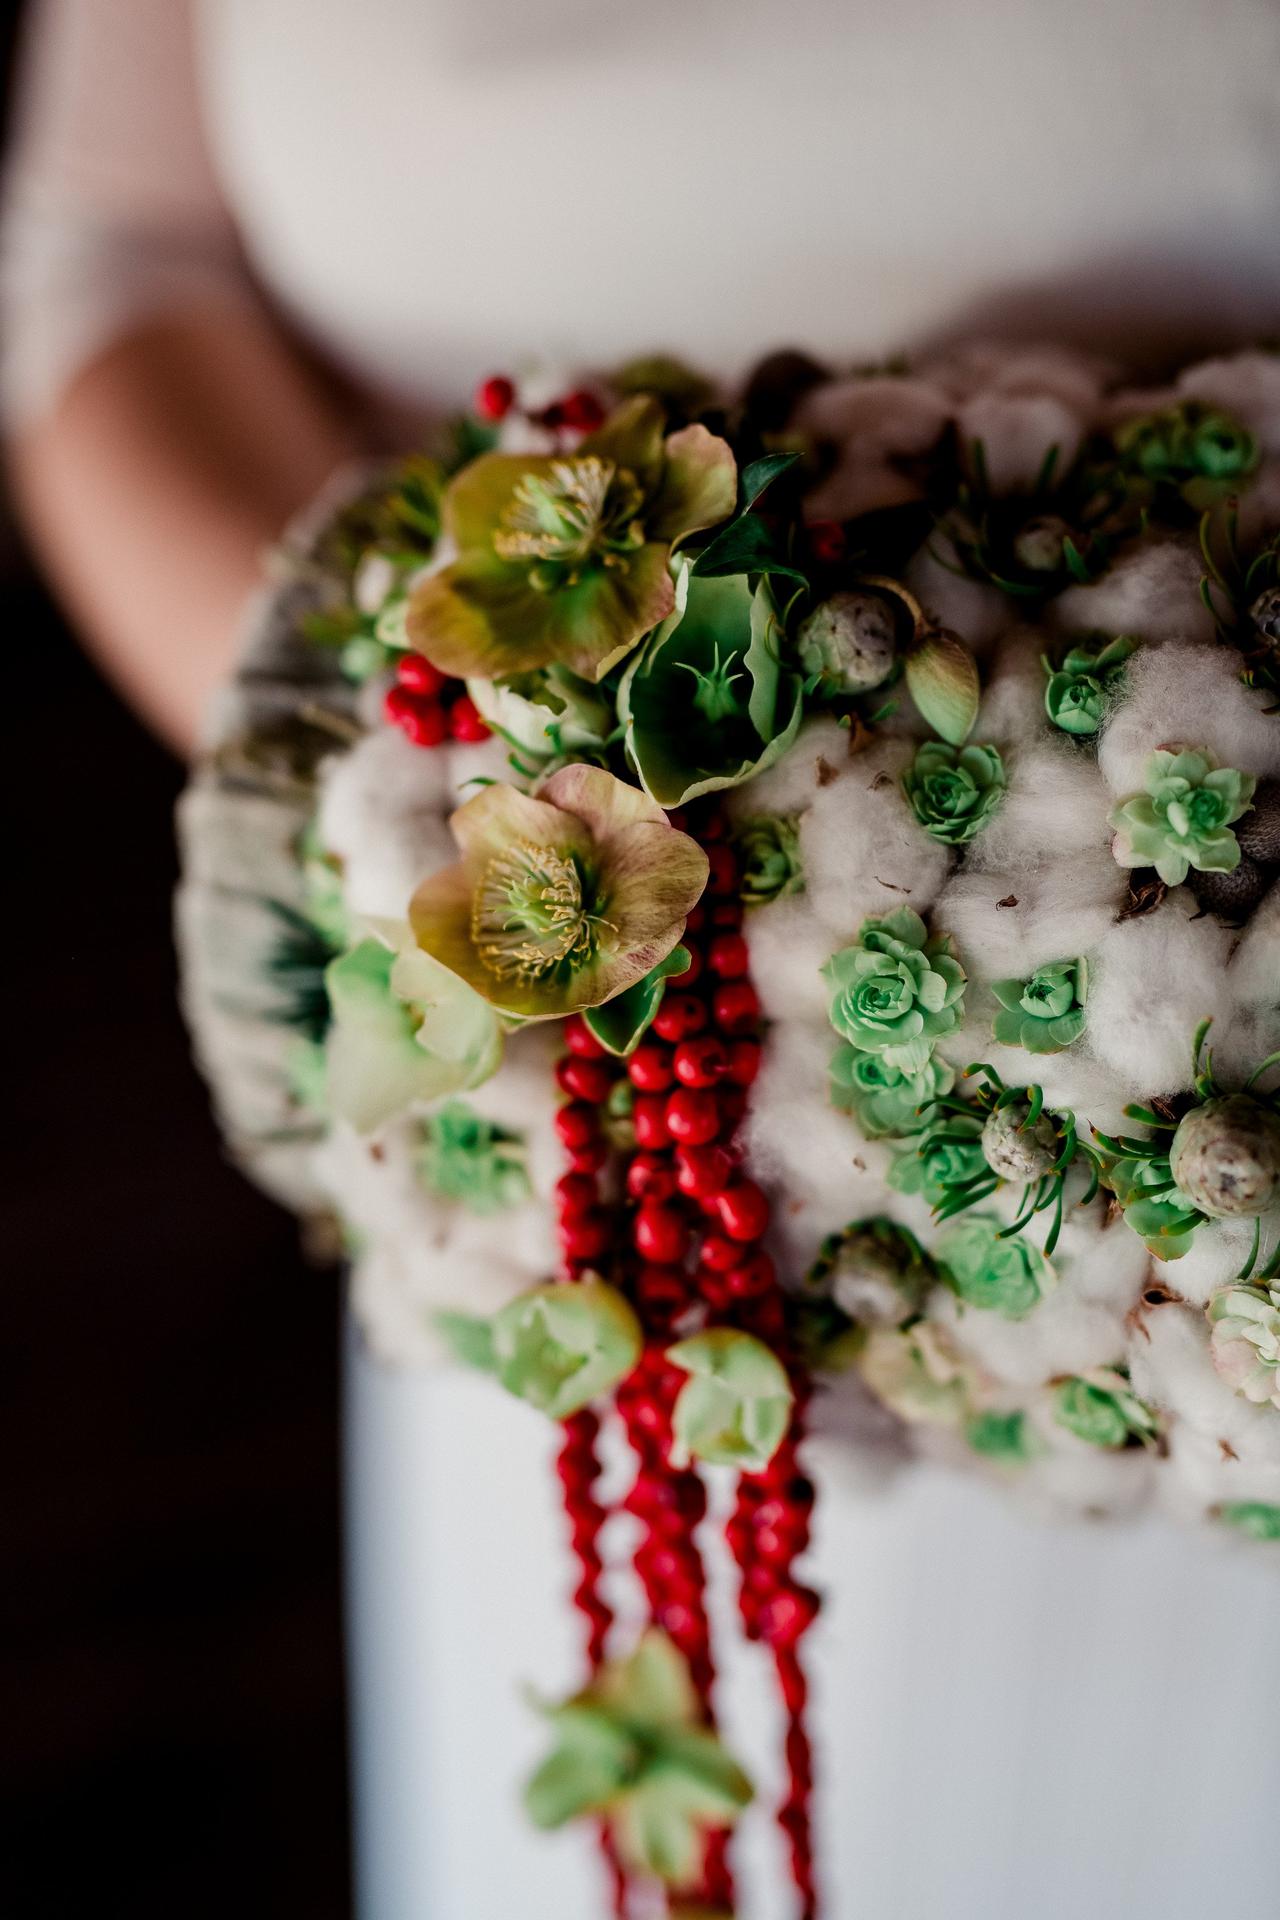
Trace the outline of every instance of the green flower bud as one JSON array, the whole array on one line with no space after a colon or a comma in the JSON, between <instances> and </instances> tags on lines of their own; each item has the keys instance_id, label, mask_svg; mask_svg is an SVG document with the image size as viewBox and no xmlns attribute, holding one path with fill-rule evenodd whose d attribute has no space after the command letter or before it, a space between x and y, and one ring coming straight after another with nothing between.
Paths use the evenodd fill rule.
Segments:
<instances>
[{"instance_id":1,"label":"green flower bud","mask_svg":"<svg viewBox=\"0 0 1280 1920\"><path fill-rule=\"evenodd\" d=\"M883 596L863 590L837 592L814 609L801 624L797 634L798 655L805 672L818 680L831 695L855 695L884 684L894 669L896 650L896 623L892 608Z\"/></svg>"},{"instance_id":2,"label":"green flower bud","mask_svg":"<svg viewBox=\"0 0 1280 1920\"><path fill-rule=\"evenodd\" d=\"M945 936L929 937L921 917L908 908L863 923L857 943L834 954L821 971L831 990L830 1019L837 1032L859 1050L881 1056L887 1068L906 1075L918 1075L926 1068L938 1039L959 1026L965 985L964 971L951 954Z\"/></svg>"},{"instance_id":3,"label":"green flower bud","mask_svg":"<svg viewBox=\"0 0 1280 1920\"><path fill-rule=\"evenodd\" d=\"M733 837L741 863L740 895L746 907L757 906L802 891L804 884L796 819L790 816L762 815L743 820Z\"/></svg>"},{"instance_id":4,"label":"green flower bud","mask_svg":"<svg viewBox=\"0 0 1280 1920\"><path fill-rule=\"evenodd\" d=\"M677 1397L672 1416L674 1442L671 1452L672 1464L681 1468L695 1458L709 1464L729 1465L752 1473L764 1470L789 1429L794 1396L785 1368L769 1348L753 1336L728 1328L715 1328L681 1341L667 1351L667 1359L690 1376Z\"/></svg>"},{"instance_id":5,"label":"green flower bud","mask_svg":"<svg viewBox=\"0 0 1280 1920\"><path fill-rule=\"evenodd\" d=\"M1064 565L1065 542L1073 533L1067 522L1058 515L1040 515L1028 520L1015 536L1012 544L1014 557L1020 567L1030 573L1057 574Z\"/></svg>"},{"instance_id":6,"label":"green flower bud","mask_svg":"<svg viewBox=\"0 0 1280 1920\"><path fill-rule=\"evenodd\" d=\"M1212 1099L1190 1110L1179 1123L1170 1151L1170 1170L1180 1190L1196 1208L1211 1218L1256 1217L1269 1211L1280 1197L1280 1115L1271 1104L1242 1093Z\"/></svg>"},{"instance_id":7,"label":"green flower bud","mask_svg":"<svg viewBox=\"0 0 1280 1920\"><path fill-rule=\"evenodd\" d=\"M994 746L972 745L956 747L942 741L928 741L920 747L902 783L918 822L935 838L953 847L967 843L981 831L1001 804L1007 786L1003 760Z\"/></svg>"},{"instance_id":8,"label":"green flower bud","mask_svg":"<svg viewBox=\"0 0 1280 1920\"><path fill-rule=\"evenodd\" d=\"M1114 433L1114 444L1128 467L1152 482L1184 487L1198 481L1231 486L1254 470L1260 454L1253 434L1231 415L1193 398L1125 421ZM1215 494L1196 494L1193 503L1207 506Z\"/></svg>"},{"instance_id":9,"label":"green flower bud","mask_svg":"<svg viewBox=\"0 0 1280 1920\"><path fill-rule=\"evenodd\" d=\"M934 1277L932 1267L914 1236L888 1219L877 1218L859 1222L827 1237L807 1278L808 1285L829 1296L848 1318L863 1325L900 1325L920 1312L924 1296Z\"/></svg>"},{"instance_id":10,"label":"green flower bud","mask_svg":"<svg viewBox=\"0 0 1280 1920\"><path fill-rule=\"evenodd\" d=\"M999 980L991 988L1001 1008L994 1021L993 1034L996 1041L1038 1054L1056 1053L1075 1043L1086 1026L1087 966L1083 958L1049 963L1039 968L1026 980Z\"/></svg>"},{"instance_id":11,"label":"green flower bud","mask_svg":"<svg viewBox=\"0 0 1280 1920\"><path fill-rule=\"evenodd\" d=\"M625 1297L602 1281L590 1279L575 1283L554 1283L535 1288L502 1308L492 1322L494 1365L505 1389L558 1420L567 1418L616 1386L633 1370L643 1347L640 1324Z\"/></svg>"},{"instance_id":12,"label":"green flower bud","mask_svg":"<svg viewBox=\"0 0 1280 1920\"><path fill-rule=\"evenodd\" d=\"M1206 749L1158 750L1149 757L1145 772L1145 793L1128 798L1109 815L1109 823L1117 832L1112 852L1124 867L1152 866L1168 886L1182 885L1190 868L1217 873L1231 873L1240 862L1241 850L1231 824L1249 809L1255 785L1253 777L1228 768L1219 768Z\"/></svg>"},{"instance_id":13,"label":"green flower bud","mask_svg":"<svg viewBox=\"0 0 1280 1920\"><path fill-rule=\"evenodd\" d=\"M961 1300L972 1307L993 1311L1008 1319L1021 1319L1034 1308L1055 1283L1053 1270L1042 1252L1017 1234L1003 1234L999 1219L985 1214L969 1214L948 1228L935 1249L943 1275Z\"/></svg>"},{"instance_id":14,"label":"green flower bud","mask_svg":"<svg viewBox=\"0 0 1280 1920\"><path fill-rule=\"evenodd\" d=\"M983 1124L981 1138L982 1152L987 1164L999 1178L1017 1184L1025 1184L1039 1179L1052 1169L1060 1150L1058 1131L1054 1117L1044 1111L1031 1123L1029 1102L1019 1099L993 1109Z\"/></svg>"},{"instance_id":15,"label":"green flower bud","mask_svg":"<svg viewBox=\"0 0 1280 1920\"><path fill-rule=\"evenodd\" d=\"M1280 1411L1280 1280L1269 1284L1230 1286L1214 1295L1207 1310L1211 1328L1211 1353L1216 1369L1238 1394L1257 1406L1270 1405Z\"/></svg>"}]
</instances>

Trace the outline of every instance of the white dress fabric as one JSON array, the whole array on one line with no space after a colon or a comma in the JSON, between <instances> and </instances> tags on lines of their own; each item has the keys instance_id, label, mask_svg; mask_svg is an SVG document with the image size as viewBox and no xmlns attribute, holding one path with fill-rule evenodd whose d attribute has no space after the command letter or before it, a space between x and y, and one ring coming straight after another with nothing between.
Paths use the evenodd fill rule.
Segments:
<instances>
[{"instance_id":1,"label":"white dress fabric","mask_svg":"<svg viewBox=\"0 0 1280 1920\"><path fill-rule=\"evenodd\" d=\"M377 401L430 417L459 402L480 375L535 359L577 367L665 347L730 378L764 348L790 342L851 362L973 329L1009 329L1153 351L1274 332L1280 293L1279 11L1267 0L1078 0L1069 8L1006 0L788 0L455 0L170 0L47 0L36 8L4 239L5 405L11 422L38 418L90 356L143 317L191 304L265 296ZM1165 1525L1049 1528L1008 1507L993 1489L922 1468L879 1488L825 1451L811 1576L829 1602L811 1642L822 1877L829 1920L1073 1920L1081 1910L1151 1920L1276 1911L1280 1667L1275 1554ZM517 1784L542 1737L518 1690L562 1691L576 1680L576 1634L545 1426L472 1378L376 1368L352 1338L348 1375L349 1566L360 1915L373 1920L591 1920L602 1909L593 1854L583 1835L534 1836L518 1813ZM770 1794L777 1730L760 1656L748 1649L727 1663L723 1717ZM763 1817L742 1834L740 1920L779 1920L790 1911L777 1841Z\"/></svg>"}]
</instances>

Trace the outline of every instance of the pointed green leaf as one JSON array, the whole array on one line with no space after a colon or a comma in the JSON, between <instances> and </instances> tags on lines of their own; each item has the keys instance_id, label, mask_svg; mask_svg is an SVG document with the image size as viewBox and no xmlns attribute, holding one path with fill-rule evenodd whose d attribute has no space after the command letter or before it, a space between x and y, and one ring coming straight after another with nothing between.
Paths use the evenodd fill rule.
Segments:
<instances>
[{"instance_id":1,"label":"pointed green leaf","mask_svg":"<svg viewBox=\"0 0 1280 1920\"><path fill-rule=\"evenodd\" d=\"M585 1011L583 1019L593 1036L612 1054L623 1057L633 1052L660 1007L667 978L684 972L691 963L691 954L685 946L677 945L670 954L636 984L611 1000Z\"/></svg>"}]
</instances>

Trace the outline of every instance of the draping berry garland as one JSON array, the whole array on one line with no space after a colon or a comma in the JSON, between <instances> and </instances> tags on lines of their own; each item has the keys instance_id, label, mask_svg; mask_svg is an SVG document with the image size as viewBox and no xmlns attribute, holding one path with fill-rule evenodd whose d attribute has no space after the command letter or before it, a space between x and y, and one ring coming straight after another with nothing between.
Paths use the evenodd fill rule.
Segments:
<instances>
[{"instance_id":1,"label":"draping berry garland","mask_svg":"<svg viewBox=\"0 0 1280 1920\"><path fill-rule=\"evenodd\" d=\"M798 354L773 356L734 399L661 359L582 386L489 377L447 444L321 503L260 617L217 746L183 806L188 873L178 912L189 1013L233 1149L274 1193L336 1225L353 1257L353 1305L378 1353L425 1362L443 1347L552 1419L586 1673L571 1698L544 1706L553 1746L525 1793L535 1823L596 1822L615 1914L732 1920L731 1832L753 1789L718 1737L718 1663L706 1596L714 1490L744 1635L768 1655L782 1708L782 1827L797 1920L818 1920L807 1636L821 1605L805 1574L815 1503L808 1436L849 1374L915 1449L1076 1510L1127 1512L1156 1501L1250 1541L1280 1541L1280 358L1244 353L1140 390L1079 355L968 347L927 366L830 375ZM636 1640L615 1545L630 1533Z\"/></svg>"}]
</instances>

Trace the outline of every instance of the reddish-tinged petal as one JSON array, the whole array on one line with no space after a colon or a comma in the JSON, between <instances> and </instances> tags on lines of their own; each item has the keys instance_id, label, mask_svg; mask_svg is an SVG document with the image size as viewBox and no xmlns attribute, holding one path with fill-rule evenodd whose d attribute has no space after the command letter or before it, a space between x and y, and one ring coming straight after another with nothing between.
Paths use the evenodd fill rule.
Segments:
<instances>
[{"instance_id":1,"label":"reddish-tinged petal","mask_svg":"<svg viewBox=\"0 0 1280 1920\"><path fill-rule=\"evenodd\" d=\"M491 551L477 548L419 585L410 597L405 624L411 644L443 672L461 677L492 678L535 669L557 659L564 614L553 595L538 593L529 584L527 567L508 564Z\"/></svg>"},{"instance_id":2,"label":"reddish-tinged petal","mask_svg":"<svg viewBox=\"0 0 1280 1920\"><path fill-rule=\"evenodd\" d=\"M531 797L506 784L496 783L481 789L452 814L449 826L462 852L464 863L471 874L521 841L586 857L591 852L591 835L579 820L548 800Z\"/></svg>"},{"instance_id":3,"label":"reddish-tinged petal","mask_svg":"<svg viewBox=\"0 0 1280 1920\"><path fill-rule=\"evenodd\" d=\"M585 822L595 839L602 843L614 834L639 822L666 827L666 818L661 808L641 791L599 767L583 763L574 763L561 768L546 779L538 790L541 799Z\"/></svg>"},{"instance_id":4,"label":"reddish-tinged petal","mask_svg":"<svg viewBox=\"0 0 1280 1920\"><path fill-rule=\"evenodd\" d=\"M666 411L652 396L636 395L621 404L598 430L583 441L578 451L584 455L594 454L630 471L648 495L660 482L664 460L663 437Z\"/></svg>"},{"instance_id":5,"label":"reddish-tinged petal","mask_svg":"<svg viewBox=\"0 0 1280 1920\"><path fill-rule=\"evenodd\" d=\"M646 529L653 538L672 542L689 533L714 525L733 514L737 493L737 466L729 444L699 424L692 424L671 435L666 442L666 464L660 486L646 513Z\"/></svg>"},{"instance_id":6,"label":"reddish-tinged petal","mask_svg":"<svg viewBox=\"0 0 1280 1920\"><path fill-rule=\"evenodd\" d=\"M669 827L638 823L617 835L602 849L598 883L601 913L616 928L624 945L667 941L651 964L670 950L683 930L685 918L704 891L708 874L708 857L692 838Z\"/></svg>"}]
</instances>

